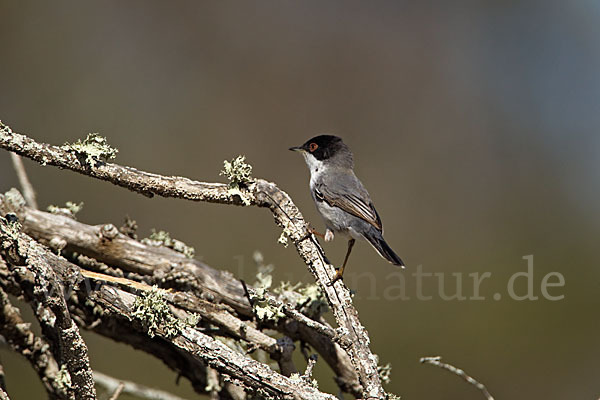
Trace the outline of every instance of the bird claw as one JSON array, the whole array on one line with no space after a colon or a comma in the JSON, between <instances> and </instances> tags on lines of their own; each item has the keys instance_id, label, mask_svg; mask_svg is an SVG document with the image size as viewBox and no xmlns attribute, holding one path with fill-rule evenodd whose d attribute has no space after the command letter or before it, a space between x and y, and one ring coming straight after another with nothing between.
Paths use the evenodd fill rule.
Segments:
<instances>
[{"instance_id":1,"label":"bird claw","mask_svg":"<svg viewBox=\"0 0 600 400\"><path fill-rule=\"evenodd\" d=\"M333 286L338 280L342 280L343 278L343 276L339 269L336 268L336 272L334 278L326 285L331 286Z\"/></svg>"}]
</instances>

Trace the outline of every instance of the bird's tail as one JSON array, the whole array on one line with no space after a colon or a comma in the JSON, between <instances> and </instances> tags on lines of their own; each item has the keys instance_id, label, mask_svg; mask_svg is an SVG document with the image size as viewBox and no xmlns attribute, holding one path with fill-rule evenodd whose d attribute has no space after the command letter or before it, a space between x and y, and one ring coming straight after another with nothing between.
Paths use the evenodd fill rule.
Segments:
<instances>
[{"instance_id":1,"label":"bird's tail","mask_svg":"<svg viewBox=\"0 0 600 400\"><path fill-rule=\"evenodd\" d=\"M390 247L385 241L383 237L381 232L375 229L371 229L368 233L364 234L364 236L380 255L394 265L404 268L404 263L400 258Z\"/></svg>"}]
</instances>

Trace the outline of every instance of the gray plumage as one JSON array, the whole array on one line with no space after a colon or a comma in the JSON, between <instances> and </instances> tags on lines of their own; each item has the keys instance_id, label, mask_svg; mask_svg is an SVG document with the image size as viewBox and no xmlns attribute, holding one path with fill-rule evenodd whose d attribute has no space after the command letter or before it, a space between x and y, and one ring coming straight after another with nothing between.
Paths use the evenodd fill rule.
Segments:
<instances>
[{"instance_id":1,"label":"gray plumage","mask_svg":"<svg viewBox=\"0 0 600 400\"><path fill-rule=\"evenodd\" d=\"M348 252L342 269L342 273L355 239L366 239L377 251L384 258L395 265L403 267L404 263L387 244L383 238L383 225L367 191L362 183L356 176L353 170L354 165L351 151L338 137L327 135L321 135L307 141L304 145L289 149L302 152L311 174L310 183L311 194L318 210L329 232L325 235L325 239L332 238L334 234L339 234L348 238L349 242Z\"/></svg>"}]
</instances>

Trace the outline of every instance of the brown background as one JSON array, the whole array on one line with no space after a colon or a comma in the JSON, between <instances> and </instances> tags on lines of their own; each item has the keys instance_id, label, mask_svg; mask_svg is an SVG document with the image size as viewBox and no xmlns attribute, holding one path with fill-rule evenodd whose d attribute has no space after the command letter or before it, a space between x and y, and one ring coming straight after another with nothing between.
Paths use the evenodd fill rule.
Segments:
<instances>
[{"instance_id":1,"label":"brown background","mask_svg":"<svg viewBox=\"0 0 600 400\"><path fill-rule=\"evenodd\" d=\"M154 172L216 182L223 160L245 153L256 175L276 182L292 196L314 226L323 229L307 190L308 172L301 157L286 150L318 133L329 132L342 136L355 152L356 171L371 193L384 222L387 240L406 262L406 301L389 297L398 280L397 272L364 243L356 245L345 280L356 293L356 304L383 363L393 363L391 390L407 399L481 399L481 393L448 373L418 364L419 356L440 355L482 380L497 398L597 398L600 392L598 381L598 288L599 181L600 7L592 1L377 2L331 1L230 2L158 1L44 1L0 1L0 118L16 130L48 143L61 144L98 131L120 150L117 162ZM26 162L42 206L78 200L86 204L78 219L88 223L121 222L126 213L138 221L143 237L153 228L164 229L195 247L198 256L215 267L228 269L251 281L256 271L251 255L257 249L276 267L275 280L312 281L294 250L275 243L280 233L267 211L144 197L83 176ZM175 375L149 356L88 334L93 367L112 375L160 387L190 398L195 397L186 381L175 387ZM527 268L522 256L534 254L534 289L539 297L541 278L553 270L565 275L565 288L551 288L550 294L565 294L564 301L514 301L507 296L506 284L511 275ZM434 279L425 279L424 293L434 295L431 301L417 301L413 273L420 264L425 272L445 273L448 293L454 292L452 273L462 273L464 294L472 295L469 273L492 272L480 290L486 301L442 301ZM6 371L12 400L43 398L41 386L24 360L3 348L0 355ZM17 185L8 154L0 151L0 191ZM346 244L340 240L326 246L330 259L341 263ZM319 363L318 374L323 389L334 390L328 369ZM517 284L518 294L527 290L523 280Z\"/></svg>"}]
</instances>

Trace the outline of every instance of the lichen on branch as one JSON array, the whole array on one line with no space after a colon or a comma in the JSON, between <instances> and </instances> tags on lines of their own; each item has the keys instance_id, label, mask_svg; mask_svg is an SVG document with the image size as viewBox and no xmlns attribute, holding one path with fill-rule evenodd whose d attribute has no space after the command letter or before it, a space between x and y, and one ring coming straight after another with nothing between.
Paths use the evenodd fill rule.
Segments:
<instances>
[{"instance_id":1,"label":"lichen on branch","mask_svg":"<svg viewBox=\"0 0 600 400\"><path fill-rule=\"evenodd\" d=\"M220 174L226 177L229 181L230 187L235 188L245 187L246 186L253 181L251 176L252 172L252 166L245 162L245 156L241 155L230 161L224 160L224 168Z\"/></svg>"},{"instance_id":2,"label":"lichen on branch","mask_svg":"<svg viewBox=\"0 0 600 400\"><path fill-rule=\"evenodd\" d=\"M110 146L105 138L96 133L89 133L83 141L79 139L74 144L66 143L60 147L66 151L76 154L79 159L84 161L86 165L93 167L97 166L101 162L105 162L115 158L118 151L117 149Z\"/></svg>"}]
</instances>

